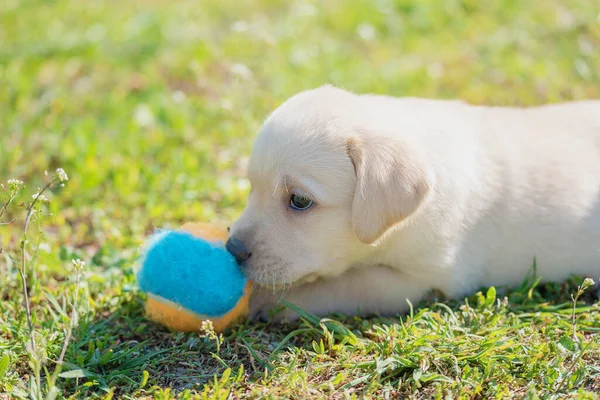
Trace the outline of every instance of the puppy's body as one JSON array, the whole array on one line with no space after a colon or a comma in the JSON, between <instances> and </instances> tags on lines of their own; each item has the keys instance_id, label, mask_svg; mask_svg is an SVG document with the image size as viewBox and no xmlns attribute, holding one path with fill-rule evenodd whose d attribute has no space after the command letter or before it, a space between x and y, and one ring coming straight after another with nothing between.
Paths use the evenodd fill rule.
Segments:
<instances>
[{"instance_id":1,"label":"puppy's body","mask_svg":"<svg viewBox=\"0 0 600 400\"><path fill-rule=\"evenodd\" d=\"M232 228L232 235L245 242L252 255L243 265L259 285L276 289L259 291L252 304L258 315L270 308L286 285L292 284L285 298L320 316L329 312L390 314L405 311L407 298L415 303L433 287L452 297L463 296L484 285L519 285L536 257L538 274L545 280L560 281L574 273L600 277L600 101L576 102L523 109L473 106L458 102L352 94L329 86L298 94L286 102L265 122L254 148L248 173L253 186L247 209ZM314 206L303 212L285 210L289 196L298 192L316 200Z\"/></svg>"},{"instance_id":2,"label":"puppy's body","mask_svg":"<svg viewBox=\"0 0 600 400\"><path fill-rule=\"evenodd\" d=\"M428 203L409 221L384 239L376 258L385 265L396 266L407 263L399 269L411 271L410 264L416 265L417 274L425 273L427 278L450 295L458 295L473 290L480 285L517 284L521 282L536 256L539 274L549 280L562 280L575 272L600 275L600 102L575 103L526 109L476 107L458 103L385 99L406 113L396 112L397 135L390 134L390 141L411 134L419 147L424 145L428 164L434 169L435 185Z\"/></svg>"}]
</instances>

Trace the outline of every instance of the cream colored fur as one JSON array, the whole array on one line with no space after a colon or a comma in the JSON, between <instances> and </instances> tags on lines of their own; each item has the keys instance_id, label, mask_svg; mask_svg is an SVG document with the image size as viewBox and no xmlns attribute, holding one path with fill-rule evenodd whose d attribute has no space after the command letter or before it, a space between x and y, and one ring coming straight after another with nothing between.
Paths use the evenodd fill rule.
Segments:
<instances>
[{"instance_id":1,"label":"cream colored fur","mask_svg":"<svg viewBox=\"0 0 600 400\"><path fill-rule=\"evenodd\" d=\"M537 273L545 281L562 281L574 273L600 278L600 101L583 101L527 108L477 107L460 102L354 94L329 86L297 94L277 109L265 122L254 145L248 172L252 188L245 211L232 227L231 234L244 242L252 254L243 267L260 287L252 299L253 315L263 318L280 297L322 317L330 312L395 314L407 310L406 298L415 303L431 289L437 289L452 297L461 297L487 285L519 285L537 259ZM291 193L312 197L315 206L301 212L288 207ZM295 318L288 310L280 316Z\"/></svg>"}]
</instances>

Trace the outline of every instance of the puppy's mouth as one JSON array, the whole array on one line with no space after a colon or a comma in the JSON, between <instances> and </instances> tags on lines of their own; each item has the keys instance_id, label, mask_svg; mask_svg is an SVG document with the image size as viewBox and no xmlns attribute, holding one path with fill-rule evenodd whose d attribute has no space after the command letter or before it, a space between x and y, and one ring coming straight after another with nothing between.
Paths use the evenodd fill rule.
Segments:
<instances>
[{"instance_id":1,"label":"puppy's mouth","mask_svg":"<svg viewBox=\"0 0 600 400\"><path fill-rule=\"evenodd\" d=\"M254 282L257 287L264 290L270 290L275 292L283 290L288 290L293 286L297 286L315 281L319 276L315 273L311 273L299 277L292 274L283 261L272 262L261 264L249 262L242 266L243 271L247 278Z\"/></svg>"},{"instance_id":2,"label":"puppy's mouth","mask_svg":"<svg viewBox=\"0 0 600 400\"><path fill-rule=\"evenodd\" d=\"M271 263L260 264L255 262L249 262L252 260L248 260L248 262L242 264L242 269L246 277L252 281L260 288L266 289L279 290L285 287L289 288L293 282L290 277L285 268L280 268L282 266Z\"/></svg>"}]
</instances>

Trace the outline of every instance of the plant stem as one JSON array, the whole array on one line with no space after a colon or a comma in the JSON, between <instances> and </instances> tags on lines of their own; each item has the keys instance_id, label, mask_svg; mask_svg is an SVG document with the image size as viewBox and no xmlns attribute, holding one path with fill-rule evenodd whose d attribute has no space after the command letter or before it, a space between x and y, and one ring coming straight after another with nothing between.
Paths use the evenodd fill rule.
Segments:
<instances>
[{"instance_id":1,"label":"plant stem","mask_svg":"<svg viewBox=\"0 0 600 400\"><path fill-rule=\"evenodd\" d=\"M77 270L76 281L76 285L74 299L72 306L69 324L65 337L63 345L61 352L57 361L57 367L52 375L49 387L49 391L55 384L56 380L61 372L63 363L67 348L72 336L72 332L74 327L74 322L76 318L76 314L78 301L78 297L80 288L81 272L80 270Z\"/></svg>"},{"instance_id":2,"label":"plant stem","mask_svg":"<svg viewBox=\"0 0 600 400\"><path fill-rule=\"evenodd\" d=\"M571 365L565 374L557 390L556 389L556 393L560 393L567 382L570 376L575 368L577 364L593 341L593 339L591 339L581 350L578 355L573 361Z\"/></svg>"},{"instance_id":3,"label":"plant stem","mask_svg":"<svg viewBox=\"0 0 600 400\"><path fill-rule=\"evenodd\" d=\"M576 326L576 306L579 295L578 297L578 292L574 299L573 304L572 318L573 336L573 340L576 342L578 342Z\"/></svg>"},{"instance_id":4,"label":"plant stem","mask_svg":"<svg viewBox=\"0 0 600 400\"><path fill-rule=\"evenodd\" d=\"M10 196L8 200L2 207L2 209L0 209L0 219L1 219L8 207L15 197L16 196Z\"/></svg>"},{"instance_id":5,"label":"plant stem","mask_svg":"<svg viewBox=\"0 0 600 400\"><path fill-rule=\"evenodd\" d=\"M27 232L34 207L41 195L53 185L57 181L54 179L45 186L38 194L29 207L25 221L23 236L21 243L21 267L19 272L22 282L22 286L25 305L27 322L31 340L32 352L37 355L31 311L28 292L25 261L26 257L26 252L25 252L27 237Z\"/></svg>"}]
</instances>

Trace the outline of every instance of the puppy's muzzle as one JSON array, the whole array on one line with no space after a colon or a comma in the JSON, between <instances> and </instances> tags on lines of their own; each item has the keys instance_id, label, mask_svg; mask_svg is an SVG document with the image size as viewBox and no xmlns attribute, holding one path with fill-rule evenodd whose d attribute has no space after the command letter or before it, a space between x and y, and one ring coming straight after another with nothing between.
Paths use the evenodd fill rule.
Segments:
<instances>
[{"instance_id":1,"label":"puppy's muzzle","mask_svg":"<svg viewBox=\"0 0 600 400\"><path fill-rule=\"evenodd\" d=\"M243 265L244 262L250 258L251 254L248 249L246 245L240 240L235 237L230 237L226 243L226 247L227 251L233 255L238 263L238 264Z\"/></svg>"}]
</instances>

